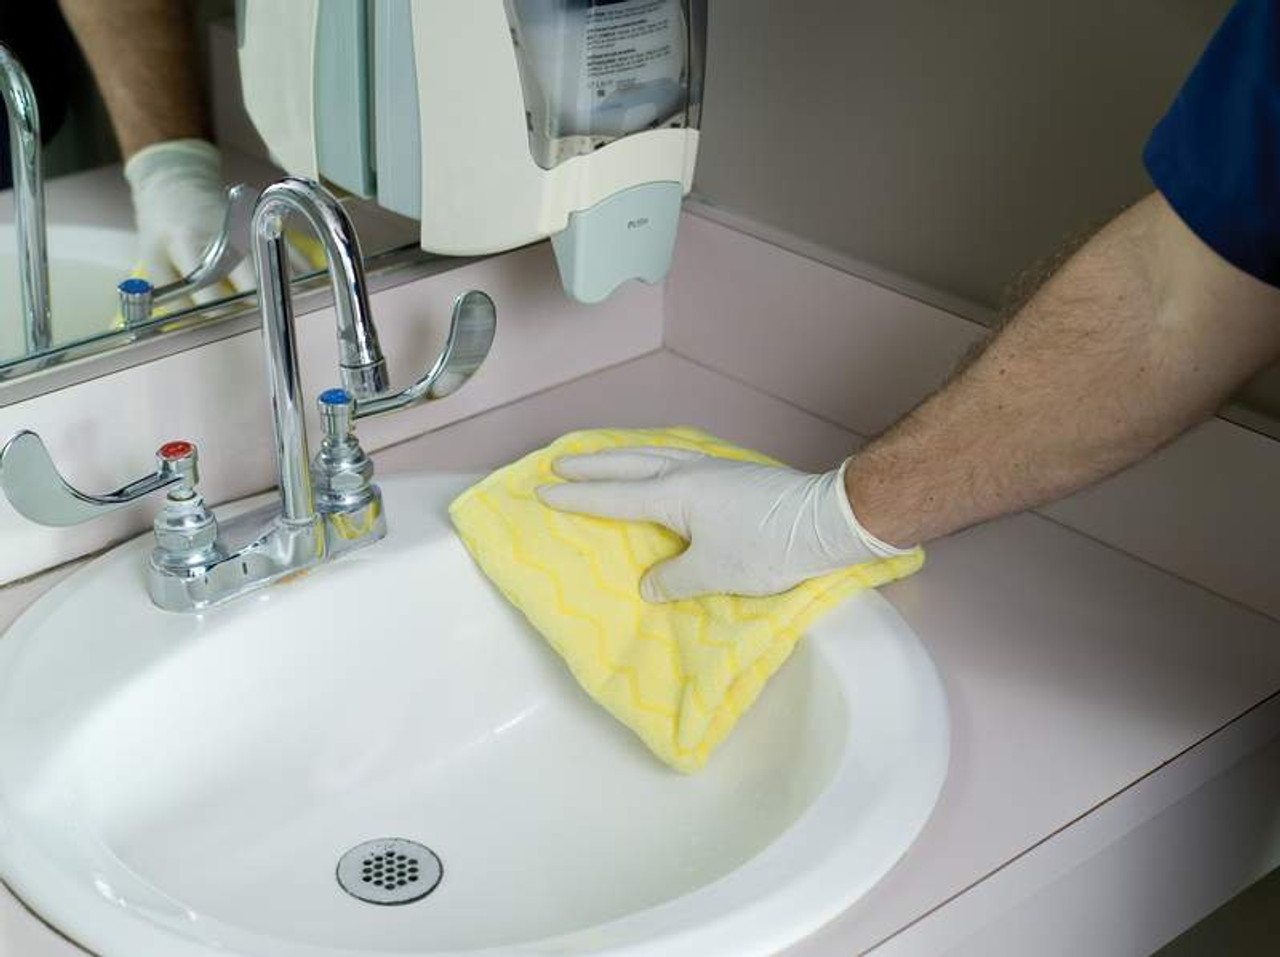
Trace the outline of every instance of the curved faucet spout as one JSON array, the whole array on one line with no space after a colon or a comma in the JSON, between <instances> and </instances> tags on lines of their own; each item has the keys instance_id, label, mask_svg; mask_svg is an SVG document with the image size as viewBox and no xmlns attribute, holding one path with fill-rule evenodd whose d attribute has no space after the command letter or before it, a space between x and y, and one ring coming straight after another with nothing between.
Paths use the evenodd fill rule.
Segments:
<instances>
[{"instance_id":1,"label":"curved faucet spout","mask_svg":"<svg viewBox=\"0 0 1280 957\"><path fill-rule=\"evenodd\" d=\"M266 188L257 202L252 219L252 232L276 442L284 521L297 524L312 522L316 515L309 472L309 462L286 249L283 233L283 218L290 210L299 213L310 225L325 247L333 286L343 386L358 396L376 394L388 389L387 371L371 316L360 248L353 226L339 203L317 183L289 177Z\"/></svg>"},{"instance_id":2,"label":"curved faucet spout","mask_svg":"<svg viewBox=\"0 0 1280 957\"><path fill-rule=\"evenodd\" d=\"M252 223L256 265L259 277L270 276L279 289L279 295L273 290L272 299L281 298L290 310L287 256L284 249L283 220L287 212L296 212L306 220L324 248L333 289L337 326L340 371L343 386L359 398L376 395L389 390L388 373L370 312L362 253L357 235L347 213L331 194L310 180L286 178L265 189L256 206Z\"/></svg>"}]
</instances>

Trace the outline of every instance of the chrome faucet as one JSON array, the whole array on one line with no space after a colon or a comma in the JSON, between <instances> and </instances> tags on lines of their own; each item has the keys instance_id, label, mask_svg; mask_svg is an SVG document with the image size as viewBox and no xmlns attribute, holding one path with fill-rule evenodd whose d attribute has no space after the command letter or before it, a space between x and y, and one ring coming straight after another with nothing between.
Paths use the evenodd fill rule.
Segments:
<instances>
[{"instance_id":1,"label":"chrome faucet","mask_svg":"<svg viewBox=\"0 0 1280 957\"><path fill-rule=\"evenodd\" d=\"M301 214L324 244L332 282L338 330L339 368L342 382L351 399L372 397L388 390L386 368L370 313L361 254L357 238L344 209L328 194L309 181L288 178L265 189L255 208L251 227L262 317L269 389L274 416L277 459L284 520L289 523L309 522L315 517L295 342L295 326L288 280L288 258L283 235L283 218L290 210ZM338 399L332 392L323 395Z\"/></svg>"},{"instance_id":2,"label":"chrome faucet","mask_svg":"<svg viewBox=\"0 0 1280 957\"><path fill-rule=\"evenodd\" d=\"M190 442L169 442L158 449L156 471L104 497L77 492L58 474L42 441L33 432L19 432L0 452L0 486L18 512L43 525L72 525L120 507L156 490L170 489L154 522L155 544L148 566L148 591L154 603L167 611L195 611L223 602L382 539L387 531L381 495L373 481L373 466L354 435L355 420L415 405L451 393L479 367L491 346L497 322L492 300L479 290L465 293L456 300L448 339L439 357L415 384L398 393L388 394L386 367L371 316L359 243L345 211L323 188L307 180L285 179L265 189L254 210L252 228L281 497L269 506L219 522L198 493L197 449ZM322 239L328 258L337 317L341 387L322 391L318 400L324 437L314 460L308 449L282 220L289 211L299 213Z\"/></svg>"},{"instance_id":3,"label":"chrome faucet","mask_svg":"<svg viewBox=\"0 0 1280 957\"><path fill-rule=\"evenodd\" d=\"M25 70L9 50L0 43L0 92L7 112L11 161L13 176L16 232L20 275L21 301L26 351L30 353L45 351L52 343L40 127L37 103Z\"/></svg>"}]
</instances>

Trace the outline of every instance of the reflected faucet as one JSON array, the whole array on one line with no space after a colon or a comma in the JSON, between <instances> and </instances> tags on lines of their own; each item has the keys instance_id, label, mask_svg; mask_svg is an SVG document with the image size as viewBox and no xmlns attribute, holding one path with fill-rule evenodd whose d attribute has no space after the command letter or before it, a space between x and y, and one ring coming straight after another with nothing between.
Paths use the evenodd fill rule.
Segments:
<instances>
[{"instance_id":1,"label":"reflected faucet","mask_svg":"<svg viewBox=\"0 0 1280 957\"><path fill-rule=\"evenodd\" d=\"M236 266L244 259L249 247L250 220L261 191L241 182L227 189L227 205L219 231L211 238L200 259L190 272L175 280L157 287L145 278L131 277L120 282L117 287L119 313L128 328L151 320L155 308L215 285L228 277Z\"/></svg>"},{"instance_id":2,"label":"reflected faucet","mask_svg":"<svg viewBox=\"0 0 1280 957\"><path fill-rule=\"evenodd\" d=\"M37 103L25 70L9 50L0 43L0 90L7 113L14 191L15 217L20 278L21 302L26 349L29 354L48 350L52 342L40 128Z\"/></svg>"},{"instance_id":3,"label":"reflected faucet","mask_svg":"<svg viewBox=\"0 0 1280 957\"><path fill-rule=\"evenodd\" d=\"M225 521L217 520L198 492L197 449L187 441L169 442L158 449L156 471L108 495L94 496L73 489L58 473L42 441L33 432L19 432L0 452L0 487L20 514L45 525L71 525L122 507L153 491L168 489L164 505L154 522L155 544L148 566L148 591L155 605L170 611L196 611L236 597L380 540L387 531L380 492L372 480L374 467L355 438L354 423L360 418L405 408L450 394L479 368L492 343L496 326L495 306L486 294L473 290L457 298L445 347L427 372L409 388L389 394L386 366L371 315L360 247L349 218L338 202L319 185L302 179L285 179L265 189L254 210L252 229L280 489L279 501ZM320 237L328 258L337 318L340 388L327 389L317 399L324 436L319 452L311 459L305 430L294 320L282 220L290 211L300 214Z\"/></svg>"}]
</instances>

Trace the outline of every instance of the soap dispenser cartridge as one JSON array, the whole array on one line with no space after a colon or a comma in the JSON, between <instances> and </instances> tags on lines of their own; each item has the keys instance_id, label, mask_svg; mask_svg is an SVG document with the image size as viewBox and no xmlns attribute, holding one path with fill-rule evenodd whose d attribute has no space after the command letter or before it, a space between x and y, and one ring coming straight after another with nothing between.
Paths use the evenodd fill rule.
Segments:
<instances>
[{"instance_id":1,"label":"soap dispenser cartridge","mask_svg":"<svg viewBox=\"0 0 1280 957\"><path fill-rule=\"evenodd\" d=\"M580 302L599 302L628 279L660 282L670 266L682 200L691 187L699 136L705 57L707 0L357 0L341 3L301 0L291 3L288 28L279 16L277 0L242 0L240 54L246 107L272 153L294 173L326 180L419 221L421 247L433 253L470 256L500 252L550 237L565 291ZM292 99L310 99L311 110L291 110L280 103L282 78ZM292 31L285 41L303 48L293 54L281 50L281 30ZM271 29L273 43L257 34Z\"/></svg>"}]
</instances>

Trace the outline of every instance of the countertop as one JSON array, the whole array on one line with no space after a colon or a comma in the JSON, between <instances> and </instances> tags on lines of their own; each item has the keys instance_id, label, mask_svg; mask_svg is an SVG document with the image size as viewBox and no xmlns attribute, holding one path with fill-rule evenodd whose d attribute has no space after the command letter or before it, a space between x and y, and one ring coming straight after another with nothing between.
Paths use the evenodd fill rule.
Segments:
<instances>
[{"instance_id":1,"label":"countertop","mask_svg":"<svg viewBox=\"0 0 1280 957\"><path fill-rule=\"evenodd\" d=\"M938 668L947 691L952 725L952 765L938 807L919 839L881 884L834 922L791 950L798 955L847 954L885 945L926 916L950 907L1035 847L1080 827L1121 792L1166 771L1211 736L1280 689L1280 624L1036 514L1026 514L985 525L934 544L924 572L882 590L923 640ZM670 352L658 352L562 385L384 450L375 456L380 471L487 471L578 427L692 424L805 468L830 467L862 441L858 435ZM83 954L5 895L0 901L0 955L71 957ZM74 568L70 566L0 590L0 628Z\"/></svg>"}]
</instances>

